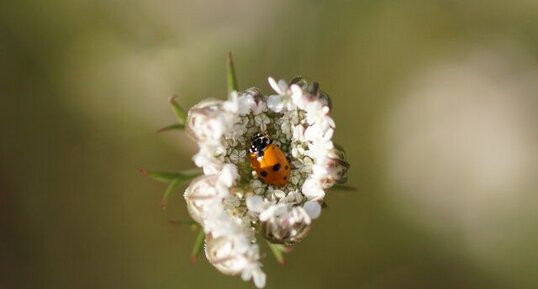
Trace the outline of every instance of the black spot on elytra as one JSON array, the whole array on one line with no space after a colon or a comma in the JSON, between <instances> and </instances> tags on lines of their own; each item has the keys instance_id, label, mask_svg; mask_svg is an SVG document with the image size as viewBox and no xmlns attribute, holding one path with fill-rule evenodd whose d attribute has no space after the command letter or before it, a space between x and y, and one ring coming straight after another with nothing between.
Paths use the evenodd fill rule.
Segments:
<instances>
[{"instance_id":1,"label":"black spot on elytra","mask_svg":"<svg viewBox=\"0 0 538 289\"><path fill-rule=\"evenodd\" d=\"M264 176L264 178L268 176L268 175L267 171L261 171L260 173L263 178Z\"/></svg>"},{"instance_id":2,"label":"black spot on elytra","mask_svg":"<svg viewBox=\"0 0 538 289\"><path fill-rule=\"evenodd\" d=\"M275 164L272 168L273 171L279 171L281 167L281 165L282 164L279 163Z\"/></svg>"},{"instance_id":3,"label":"black spot on elytra","mask_svg":"<svg viewBox=\"0 0 538 289\"><path fill-rule=\"evenodd\" d=\"M282 179L287 180L287 176L283 176L285 177Z\"/></svg>"},{"instance_id":4,"label":"black spot on elytra","mask_svg":"<svg viewBox=\"0 0 538 289\"><path fill-rule=\"evenodd\" d=\"M285 167L285 170L288 170L289 168L289 166L287 164Z\"/></svg>"}]
</instances>

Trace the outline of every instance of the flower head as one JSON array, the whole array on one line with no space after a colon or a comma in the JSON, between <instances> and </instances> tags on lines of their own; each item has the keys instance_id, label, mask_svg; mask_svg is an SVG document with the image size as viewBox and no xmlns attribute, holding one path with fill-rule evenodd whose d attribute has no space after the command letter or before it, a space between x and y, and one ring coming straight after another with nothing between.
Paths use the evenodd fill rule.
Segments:
<instances>
[{"instance_id":1,"label":"flower head","mask_svg":"<svg viewBox=\"0 0 538 289\"><path fill-rule=\"evenodd\" d=\"M316 82L309 84L301 78L297 78L290 83L269 78L269 82L275 93L265 96L255 87L242 92L232 91L227 100L204 100L190 109L187 118L187 128L198 143L199 151L193 158L195 164L203 169L204 175L194 180L184 193L189 213L195 221L202 225L206 234L206 255L211 264L225 274L241 275L244 280L253 279L256 287L265 286L265 275L261 269L259 250L254 233L258 232L271 243L292 245L303 240L311 229L312 220L319 217L322 209L320 205L325 196L325 191L336 183L345 181L348 166L342 149L332 143L335 123L331 116L331 101ZM252 159L260 161L264 157L263 153L252 156L250 139L262 132L270 137L270 143L277 146L287 158L286 169L290 170L283 185L270 182L266 179L267 171L260 174L253 166ZM280 170L280 165L273 170Z\"/></svg>"}]
</instances>

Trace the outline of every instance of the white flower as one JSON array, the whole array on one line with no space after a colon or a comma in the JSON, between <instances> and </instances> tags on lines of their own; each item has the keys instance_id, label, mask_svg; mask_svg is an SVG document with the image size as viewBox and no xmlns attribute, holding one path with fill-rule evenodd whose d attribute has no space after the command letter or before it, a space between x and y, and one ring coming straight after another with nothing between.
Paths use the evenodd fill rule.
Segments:
<instances>
[{"instance_id":1,"label":"white flower","mask_svg":"<svg viewBox=\"0 0 538 289\"><path fill-rule=\"evenodd\" d=\"M266 221L273 217L277 216L281 216L283 214L287 211L287 205L285 204L273 204L261 212L259 217L261 222L262 221Z\"/></svg>"},{"instance_id":2,"label":"white flower","mask_svg":"<svg viewBox=\"0 0 538 289\"><path fill-rule=\"evenodd\" d=\"M266 114L263 113L256 115L254 118L256 124L260 129L262 131L266 131L267 127L267 123L268 125L271 121L267 116Z\"/></svg>"},{"instance_id":3,"label":"white flower","mask_svg":"<svg viewBox=\"0 0 538 289\"><path fill-rule=\"evenodd\" d=\"M279 113L284 111L282 110L290 111L296 108L296 107L291 98L292 91L290 90L288 85L286 81L281 80L277 83L273 78L269 77L268 80L271 86L277 93L277 95L271 95L267 97L267 105L269 109L273 111Z\"/></svg>"},{"instance_id":4,"label":"white flower","mask_svg":"<svg viewBox=\"0 0 538 289\"><path fill-rule=\"evenodd\" d=\"M320 205L327 189L336 183L345 181L348 165L342 150L336 148L332 142L335 124L330 115L330 101L317 85L308 86L305 80L299 80L290 86L286 81L269 78L269 83L277 94L265 96L256 88L251 88L244 92L232 92L226 101L208 100L195 105L188 113L187 127L198 143L199 151L193 158L195 164L203 169L205 175L194 180L184 193L189 212L194 220L201 224L206 234L206 255L211 264L225 274L240 275L245 280L252 280L259 289L264 286L266 277L261 268L259 249L255 237L256 230L270 242L291 245L301 241L310 232L312 220L320 216L322 209ZM249 149L251 137L260 132L268 133L274 144L279 146L289 159L290 173L288 183L281 186L266 183L251 166Z\"/></svg>"},{"instance_id":5,"label":"white flower","mask_svg":"<svg viewBox=\"0 0 538 289\"><path fill-rule=\"evenodd\" d=\"M232 113L236 113L242 116L250 113L252 104L254 103L253 96L249 94L244 94L240 95L235 91L231 91L228 101L223 103L223 109L227 111Z\"/></svg>"},{"instance_id":6,"label":"white flower","mask_svg":"<svg viewBox=\"0 0 538 289\"><path fill-rule=\"evenodd\" d=\"M260 90L254 87L247 89L245 92L246 95L250 95L249 101L249 105L252 112L252 114L256 115L261 113L267 110L267 105L264 99L264 97Z\"/></svg>"},{"instance_id":7,"label":"white flower","mask_svg":"<svg viewBox=\"0 0 538 289\"><path fill-rule=\"evenodd\" d=\"M298 185L302 179L302 176L299 171L293 171L290 180L291 178L291 182L295 185Z\"/></svg>"},{"instance_id":8,"label":"white flower","mask_svg":"<svg viewBox=\"0 0 538 289\"><path fill-rule=\"evenodd\" d=\"M247 131L247 126L249 121L249 117L242 117L239 121L234 124L233 129L230 135L230 137L234 140L243 140L244 136Z\"/></svg>"},{"instance_id":9,"label":"white flower","mask_svg":"<svg viewBox=\"0 0 538 289\"><path fill-rule=\"evenodd\" d=\"M256 195L251 195L246 198L246 205L249 210L254 213L259 214L267 209L273 205L274 205L274 202L266 200L260 196Z\"/></svg>"},{"instance_id":10,"label":"white flower","mask_svg":"<svg viewBox=\"0 0 538 289\"><path fill-rule=\"evenodd\" d=\"M235 163L237 163L244 159L246 156L246 151L244 150L240 150L234 149L230 154L230 160Z\"/></svg>"},{"instance_id":11,"label":"white flower","mask_svg":"<svg viewBox=\"0 0 538 289\"><path fill-rule=\"evenodd\" d=\"M296 110L292 110L294 111L288 111L283 114L282 118L278 119L277 121L280 125L281 130L282 132L282 136L287 139L290 139L293 133L294 128L295 130L295 125L299 123L299 118L298 114Z\"/></svg>"},{"instance_id":12,"label":"white flower","mask_svg":"<svg viewBox=\"0 0 538 289\"><path fill-rule=\"evenodd\" d=\"M268 79L269 85L280 95L286 95L288 92L289 87L286 81L282 80L281 80L277 83L274 78L270 77Z\"/></svg>"},{"instance_id":13,"label":"white flower","mask_svg":"<svg viewBox=\"0 0 538 289\"><path fill-rule=\"evenodd\" d=\"M283 198L279 201L281 202L289 204L299 204L303 202L305 198L304 199L304 195L297 190L289 192L284 198Z\"/></svg>"}]
</instances>

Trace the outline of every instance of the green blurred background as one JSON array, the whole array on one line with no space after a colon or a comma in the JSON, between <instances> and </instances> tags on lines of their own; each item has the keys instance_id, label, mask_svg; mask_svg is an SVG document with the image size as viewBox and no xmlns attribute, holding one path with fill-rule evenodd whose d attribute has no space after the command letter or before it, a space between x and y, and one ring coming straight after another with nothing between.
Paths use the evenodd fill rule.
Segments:
<instances>
[{"instance_id":1,"label":"green blurred background","mask_svg":"<svg viewBox=\"0 0 538 289\"><path fill-rule=\"evenodd\" d=\"M179 170L194 167L190 159L197 147L184 133L155 134L155 130L175 121L166 99L174 93L186 108L205 98L226 96L225 54L234 51L240 87L258 86L268 94L267 76L289 79L296 74L318 81L333 99L337 128L335 140L346 148L352 168L349 179L357 192L332 192L326 197L329 205L308 238L289 255L287 266L279 266L265 248L264 268L268 275L268 288L538 288L538 196L538 129L538 2L532 0L494 1L176 1L4 0L0 5L0 288L253 288L253 284L220 274L202 258L195 266L188 261L195 234L185 227L167 222L188 217L179 193L165 212L158 205L164 186L140 175L136 168Z\"/></svg>"}]
</instances>

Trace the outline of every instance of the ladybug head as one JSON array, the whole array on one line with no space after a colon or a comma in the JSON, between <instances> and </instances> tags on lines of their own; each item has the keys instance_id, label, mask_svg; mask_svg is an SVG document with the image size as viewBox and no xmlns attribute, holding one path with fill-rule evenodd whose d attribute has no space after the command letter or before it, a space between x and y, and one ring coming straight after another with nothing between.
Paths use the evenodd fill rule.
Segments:
<instances>
[{"instance_id":1,"label":"ladybug head","mask_svg":"<svg viewBox=\"0 0 538 289\"><path fill-rule=\"evenodd\" d=\"M268 134L259 132L261 133L259 133L255 134L251 139L250 147L249 149L250 153L254 153L256 152L261 155L263 155L263 151L265 147L266 147L273 142L272 141L268 135Z\"/></svg>"}]
</instances>

